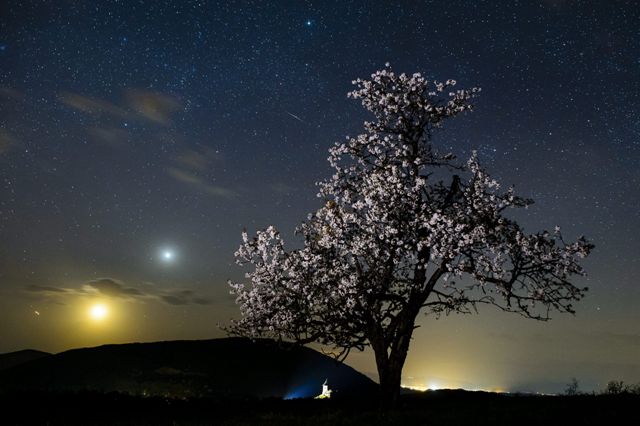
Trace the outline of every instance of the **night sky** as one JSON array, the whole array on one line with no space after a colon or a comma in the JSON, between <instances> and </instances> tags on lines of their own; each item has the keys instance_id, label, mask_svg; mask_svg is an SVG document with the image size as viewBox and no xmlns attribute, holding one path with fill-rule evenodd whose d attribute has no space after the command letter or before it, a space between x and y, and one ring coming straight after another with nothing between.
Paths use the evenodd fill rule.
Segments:
<instances>
[{"instance_id":1,"label":"night sky","mask_svg":"<svg viewBox=\"0 0 640 426\"><path fill-rule=\"evenodd\" d=\"M585 234L597 247L585 264L589 277L575 282L591 287L586 299L576 305L577 315L555 315L553 321L541 323L486 308L478 315L420 319L404 372L404 385L558 392L575 376L583 390L602 389L610 379L640 382L640 242L640 8L635 1L441 1L316 1L169 2L133 1L5 1L0 8L0 352L31 348L57 352L74 347L123 342L223 337L218 325L239 314L225 281L243 276L232 260L244 227L251 232L274 223L295 246L294 227L319 205L315 183L330 174L327 149L336 141L359 133L367 116L358 102L346 98L353 79L368 76L389 61L396 72L420 72L436 80L456 79L461 88L482 87L475 112L452 119L434 139L436 146L465 158L476 148L483 164L503 185L515 184L518 193L537 202L517 216L529 233L558 224L569 239ZM352 354L347 363L376 378L372 353ZM89 315L97 303L105 307L105 318Z\"/></svg>"}]
</instances>

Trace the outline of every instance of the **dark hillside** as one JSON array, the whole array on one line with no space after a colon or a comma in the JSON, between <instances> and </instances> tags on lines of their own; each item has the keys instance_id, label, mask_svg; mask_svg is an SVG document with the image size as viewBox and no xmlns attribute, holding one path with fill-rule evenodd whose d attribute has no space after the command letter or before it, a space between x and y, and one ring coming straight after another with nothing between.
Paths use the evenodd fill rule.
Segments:
<instances>
[{"instance_id":1,"label":"dark hillside","mask_svg":"<svg viewBox=\"0 0 640 426\"><path fill-rule=\"evenodd\" d=\"M121 392L136 395L182 397L269 397L288 398L311 397L320 393L322 384L326 378L337 396L365 395L376 392L377 384L355 370L311 349L263 340L253 341L237 338L198 341L177 341L112 345L72 350L37 360L0 372L0 390L82 391Z\"/></svg>"},{"instance_id":2,"label":"dark hillside","mask_svg":"<svg viewBox=\"0 0 640 426\"><path fill-rule=\"evenodd\" d=\"M28 349L9 353L0 354L0 371L14 367L21 364L52 355L50 353L34 350Z\"/></svg>"}]
</instances>

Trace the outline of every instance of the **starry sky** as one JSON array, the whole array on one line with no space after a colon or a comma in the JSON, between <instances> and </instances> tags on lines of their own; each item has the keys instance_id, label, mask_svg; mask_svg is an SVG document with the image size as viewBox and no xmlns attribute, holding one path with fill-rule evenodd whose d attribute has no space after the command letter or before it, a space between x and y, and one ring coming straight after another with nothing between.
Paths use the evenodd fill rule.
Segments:
<instances>
[{"instance_id":1,"label":"starry sky","mask_svg":"<svg viewBox=\"0 0 640 426\"><path fill-rule=\"evenodd\" d=\"M326 150L336 141L359 133L367 116L358 102L346 98L353 79L369 75L389 61L397 72L420 72L436 80L456 79L461 87L482 87L475 111L452 120L434 139L435 145L465 158L475 149L493 176L537 203L516 215L528 232L559 225L569 239L586 234L597 247L585 264L590 276L577 282L591 287L576 316L560 315L543 324L486 308L476 317L420 318L403 376L404 385L558 392L575 376L583 390L602 389L610 379L640 382L640 262L640 8L632 1L263 1L13 1L0 5L0 353L31 347L51 352L103 343L223 337L218 325L239 314L225 282L244 273L232 262L243 228L253 231L273 223L295 244L294 227L319 205L314 183L330 175ZM376 378L372 353L352 354L347 363ZM87 314L97 302L107 307L109 317L99 321Z\"/></svg>"}]
</instances>

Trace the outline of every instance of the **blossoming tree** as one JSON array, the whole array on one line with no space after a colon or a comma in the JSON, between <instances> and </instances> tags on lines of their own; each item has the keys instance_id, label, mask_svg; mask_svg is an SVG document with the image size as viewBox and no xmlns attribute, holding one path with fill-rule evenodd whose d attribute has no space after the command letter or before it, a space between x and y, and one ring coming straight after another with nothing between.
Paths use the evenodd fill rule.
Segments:
<instances>
[{"instance_id":1,"label":"blossoming tree","mask_svg":"<svg viewBox=\"0 0 640 426\"><path fill-rule=\"evenodd\" d=\"M431 140L444 121L472 108L472 101L480 89L454 90L455 81L431 82L419 74L395 74L388 65L365 80L355 80L356 89L348 95L360 101L376 120L364 123L365 132L331 148L329 160L334 176L318 185L323 205L297 229L303 240L302 247L288 251L274 226L258 232L253 239L243 232L243 242L236 254L237 263L250 266L246 282L229 282L242 316L227 327L231 333L254 337L268 337L306 343L317 342L334 348L337 357L343 360L352 349L362 350L370 345L375 355L383 403L394 406L399 394L401 375L418 313L436 314L474 312L479 304L488 304L538 320L548 320L551 310L574 313L572 302L582 298L586 289L570 283L572 276L585 274L578 261L588 255L593 246L583 238L570 243L563 240L559 228L527 235L519 224L505 215L508 209L525 207L533 201L517 196L511 187L505 190L482 169L475 154L465 163L438 151Z\"/></svg>"}]
</instances>

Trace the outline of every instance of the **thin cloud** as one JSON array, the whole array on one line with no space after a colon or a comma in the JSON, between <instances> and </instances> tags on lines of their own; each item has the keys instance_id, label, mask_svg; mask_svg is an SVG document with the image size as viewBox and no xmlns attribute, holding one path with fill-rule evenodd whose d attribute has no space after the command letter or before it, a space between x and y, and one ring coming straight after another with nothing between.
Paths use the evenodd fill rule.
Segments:
<instances>
[{"instance_id":1,"label":"thin cloud","mask_svg":"<svg viewBox=\"0 0 640 426\"><path fill-rule=\"evenodd\" d=\"M202 179L191 173L181 169L170 167L172 168L167 169L168 174L175 179L181 182L189 184L202 185L204 184Z\"/></svg>"},{"instance_id":2,"label":"thin cloud","mask_svg":"<svg viewBox=\"0 0 640 426\"><path fill-rule=\"evenodd\" d=\"M156 92L135 89L126 91L126 96L129 106L139 114L148 120L166 126L171 125L171 117L174 113L183 108L182 103L176 98L172 96Z\"/></svg>"},{"instance_id":3,"label":"thin cloud","mask_svg":"<svg viewBox=\"0 0 640 426\"><path fill-rule=\"evenodd\" d=\"M126 141L128 136L128 132L120 128L112 127L91 127L87 129L87 131L93 141L104 144L114 147L119 147L124 146L124 142Z\"/></svg>"},{"instance_id":4,"label":"thin cloud","mask_svg":"<svg viewBox=\"0 0 640 426\"><path fill-rule=\"evenodd\" d=\"M144 296L144 293L137 289L132 287L126 287L123 282L112 278L100 278L100 279L89 281L86 285L96 290L101 294L106 296L122 298L127 297L133 297Z\"/></svg>"},{"instance_id":5,"label":"thin cloud","mask_svg":"<svg viewBox=\"0 0 640 426\"><path fill-rule=\"evenodd\" d=\"M178 181L192 186L194 189L205 192L211 195L218 197L230 198L238 195L235 191L219 186L209 184L203 180L203 179L191 172L180 168L172 167L167 169L167 173L173 178Z\"/></svg>"},{"instance_id":6,"label":"thin cloud","mask_svg":"<svg viewBox=\"0 0 640 426\"><path fill-rule=\"evenodd\" d=\"M10 149L18 144L19 140L4 129L0 129L0 154L2 154L10 150Z\"/></svg>"},{"instance_id":7,"label":"thin cloud","mask_svg":"<svg viewBox=\"0 0 640 426\"><path fill-rule=\"evenodd\" d=\"M183 106L179 99L169 95L150 91L135 89L129 89L124 94L124 100L120 105L106 100L82 95L77 93L63 92L59 95L59 100L64 104L70 107L88 114L98 116L105 115L125 120L129 120L150 121L163 126L167 126L171 124L172 115L183 108Z\"/></svg>"},{"instance_id":8,"label":"thin cloud","mask_svg":"<svg viewBox=\"0 0 640 426\"><path fill-rule=\"evenodd\" d=\"M164 295L160 296L161 300L171 305L177 306L181 305L185 305L188 304L188 300L184 298L178 296L170 295Z\"/></svg>"},{"instance_id":9,"label":"thin cloud","mask_svg":"<svg viewBox=\"0 0 640 426\"><path fill-rule=\"evenodd\" d=\"M0 87L0 98L7 99L11 99L15 101L20 101L24 100L25 96L22 92L16 89L9 87Z\"/></svg>"},{"instance_id":10,"label":"thin cloud","mask_svg":"<svg viewBox=\"0 0 640 426\"><path fill-rule=\"evenodd\" d=\"M209 159L204 155L200 153L190 149L188 149L179 156L177 157L176 161L187 168L203 172L208 168Z\"/></svg>"},{"instance_id":11,"label":"thin cloud","mask_svg":"<svg viewBox=\"0 0 640 426\"><path fill-rule=\"evenodd\" d=\"M230 198L236 196L237 194L236 192L223 187L205 184L202 188L205 192L213 196L220 197Z\"/></svg>"},{"instance_id":12,"label":"thin cloud","mask_svg":"<svg viewBox=\"0 0 640 426\"><path fill-rule=\"evenodd\" d=\"M197 150L191 149L187 149L177 156L176 161L182 167L192 171L203 172L214 168L214 163L221 159L221 154L216 150L206 147L202 147Z\"/></svg>"},{"instance_id":13,"label":"thin cloud","mask_svg":"<svg viewBox=\"0 0 640 426\"><path fill-rule=\"evenodd\" d=\"M124 108L105 100L89 97L74 93L64 92L59 97L60 101L66 105L83 112L94 115L103 115L105 114L121 118L129 118L129 113Z\"/></svg>"},{"instance_id":14,"label":"thin cloud","mask_svg":"<svg viewBox=\"0 0 640 426\"><path fill-rule=\"evenodd\" d=\"M291 193L296 191L295 187L285 183L281 182L276 182L269 185L270 189L278 194L287 195L291 194Z\"/></svg>"},{"instance_id":15,"label":"thin cloud","mask_svg":"<svg viewBox=\"0 0 640 426\"><path fill-rule=\"evenodd\" d=\"M239 195L233 190L217 185L211 184L201 177L202 174L215 169L216 164L221 158L219 151L211 148L200 145L197 149L186 149L173 160L175 165L166 169L167 173L174 179L183 183L190 185L194 189L201 191L216 197L230 198Z\"/></svg>"},{"instance_id":16,"label":"thin cloud","mask_svg":"<svg viewBox=\"0 0 640 426\"><path fill-rule=\"evenodd\" d=\"M62 288L50 286L32 285L30 285L25 289L30 292L41 293L66 293L67 291L68 290Z\"/></svg>"},{"instance_id":17,"label":"thin cloud","mask_svg":"<svg viewBox=\"0 0 640 426\"><path fill-rule=\"evenodd\" d=\"M193 304L204 305L208 305L212 303L212 300L202 297L196 296L192 290L178 290L176 291L170 292L163 294L159 296L160 300L161 300L170 305L177 306L188 305Z\"/></svg>"},{"instance_id":18,"label":"thin cloud","mask_svg":"<svg viewBox=\"0 0 640 426\"><path fill-rule=\"evenodd\" d=\"M153 283L148 282L144 282L139 285L144 288L144 292L138 288L126 285L123 281L114 278L104 277L88 281L79 289L33 284L25 287L25 291L45 297L49 300L56 300L60 301L72 298L98 294L106 297L124 299L131 299L151 301L158 301L173 306L196 305L210 305L213 301L190 289L178 288L161 289Z\"/></svg>"}]
</instances>

